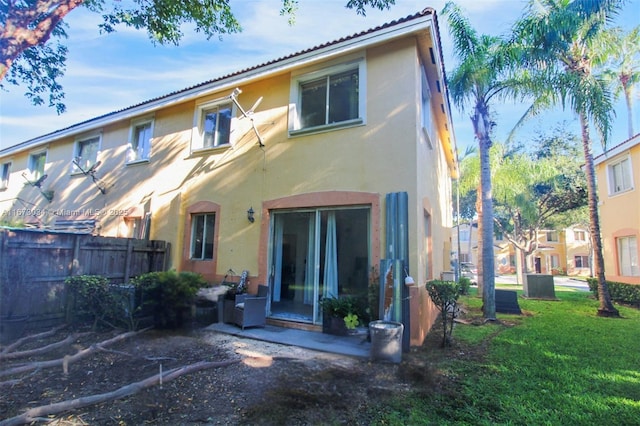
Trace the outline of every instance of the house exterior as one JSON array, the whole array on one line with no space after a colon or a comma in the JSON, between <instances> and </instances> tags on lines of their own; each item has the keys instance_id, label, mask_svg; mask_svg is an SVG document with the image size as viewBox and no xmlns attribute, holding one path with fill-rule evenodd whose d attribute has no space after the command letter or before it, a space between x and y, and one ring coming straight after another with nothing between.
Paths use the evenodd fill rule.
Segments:
<instances>
[{"instance_id":1,"label":"house exterior","mask_svg":"<svg viewBox=\"0 0 640 426\"><path fill-rule=\"evenodd\" d=\"M605 266L605 274L607 279L613 281L632 284L640 284L640 247L638 243L640 239L640 192L637 187L640 182L640 133L635 136L609 149L602 154L594 158L594 164L596 171L601 231Z\"/></svg>"},{"instance_id":2,"label":"house exterior","mask_svg":"<svg viewBox=\"0 0 640 426\"><path fill-rule=\"evenodd\" d=\"M398 194L407 219L402 228L406 247L405 268L418 285L410 288L411 344L421 344L437 314L422 284L448 270L451 245L451 178L456 176L455 143L436 13L430 8L414 15L77 124L0 151L1 182L0 207L5 222L20 221L39 228L84 230L105 236L164 240L171 243L171 268L202 273L211 284L236 277L248 269L252 293L262 282L270 285L269 319L287 325L316 329L323 321L318 301L325 296L364 295L382 258L397 257L390 206L390 195Z\"/></svg>"},{"instance_id":3,"label":"house exterior","mask_svg":"<svg viewBox=\"0 0 640 426\"><path fill-rule=\"evenodd\" d=\"M540 230L537 237L538 247L530 257L529 272L534 273L575 276L591 276L592 254L588 230L585 226L575 225L561 230ZM494 239L494 248L495 270L496 274L516 274L516 251L514 245L499 234ZM478 238L478 229L475 223L459 224L460 244L459 258L461 262L469 262L477 264L478 254L477 250ZM457 243L458 227L454 227L452 237L455 246Z\"/></svg>"}]
</instances>

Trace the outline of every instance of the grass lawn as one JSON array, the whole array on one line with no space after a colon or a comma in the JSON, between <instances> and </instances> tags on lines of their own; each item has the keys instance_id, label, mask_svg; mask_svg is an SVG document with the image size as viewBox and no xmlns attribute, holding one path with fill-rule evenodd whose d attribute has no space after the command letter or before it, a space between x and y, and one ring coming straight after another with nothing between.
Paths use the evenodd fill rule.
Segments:
<instances>
[{"instance_id":1,"label":"grass lawn","mask_svg":"<svg viewBox=\"0 0 640 426\"><path fill-rule=\"evenodd\" d=\"M456 324L453 335L453 347L445 349L431 349L445 354L434 362L433 369L447 376L445 389L428 395L417 395L409 400L399 401L384 409L378 424L397 425L594 425L602 424L640 425L640 310L618 306L622 319L601 318L596 316L598 304L589 293L555 288L558 301L518 299L523 315L498 315L498 322L481 325ZM473 294L460 299L468 317L481 324L481 300ZM465 351L472 356L452 356Z\"/></svg>"}]
</instances>

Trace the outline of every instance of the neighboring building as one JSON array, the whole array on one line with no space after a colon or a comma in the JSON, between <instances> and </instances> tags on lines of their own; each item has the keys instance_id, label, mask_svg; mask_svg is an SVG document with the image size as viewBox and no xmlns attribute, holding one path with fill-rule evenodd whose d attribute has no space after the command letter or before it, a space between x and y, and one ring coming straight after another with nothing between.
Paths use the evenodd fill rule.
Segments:
<instances>
[{"instance_id":1,"label":"neighboring building","mask_svg":"<svg viewBox=\"0 0 640 426\"><path fill-rule=\"evenodd\" d=\"M540 230L537 235L538 247L529 258L528 270L532 273L577 276L591 276L591 251L588 230L578 225L561 230ZM499 234L494 240L494 250L495 270L496 274L516 274L516 251L514 245ZM471 224L460 224L460 251L459 255L461 262L469 262L477 264L478 254L478 231L476 223ZM454 246L454 252L457 242L457 230L454 226L452 239Z\"/></svg>"},{"instance_id":2,"label":"neighboring building","mask_svg":"<svg viewBox=\"0 0 640 426\"><path fill-rule=\"evenodd\" d=\"M392 241L396 226L388 199L398 199L409 221L400 226L407 249L407 270L419 285L411 289L411 343L420 345L438 314L422 284L449 268L451 218L451 178L455 176L455 143L436 13L431 8L396 21L95 118L0 151L1 183L0 208L6 221L18 219L43 229L88 229L103 236L162 239L172 244L171 267L201 273L212 283L220 283L228 271L250 270L252 291L262 282L270 285L269 317L315 328L321 321L318 300L326 294L367 294L371 270L399 249Z\"/></svg>"},{"instance_id":3,"label":"neighboring building","mask_svg":"<svg viewBox=\"0 0 640 426\"><path fill-rule=\"evenodd\" d=\"M608 280L634 284L640 284L640 244L640 192L636 186L640 183L640 133L610 149L594 159L597 181L601 231L605 266L605 275Z\"/></svg>"}]
</instances>

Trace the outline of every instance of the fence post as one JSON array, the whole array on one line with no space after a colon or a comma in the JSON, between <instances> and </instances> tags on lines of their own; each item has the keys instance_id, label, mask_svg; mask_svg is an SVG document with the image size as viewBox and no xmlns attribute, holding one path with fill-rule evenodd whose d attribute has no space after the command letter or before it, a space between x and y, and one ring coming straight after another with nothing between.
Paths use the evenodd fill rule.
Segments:
<instances>
[{"instance_id":1,"label":"fence post","mask_svg":"<svg viewBox=\"0 0 640 426\"><path fill-rule=\"evenodd\" d=\"M128 284L131 272L131 266L133 250L133 240L128 238L127 242L127 246L125 258L124 271L124 283L122 284Z\"/></svg>"},{"instance_id":2,"label":"fence post","mask_svg":"<svg viewBox=\"0 0 640 426\"><path fill-rule=\"evenodd\" d=\"M75 234L73 242L73 248L72 261L69 270L69 276L79 275L80 266L79 262L80 254L80 234ZM73 295L69 293L65 285L64 296L65 294L65 322L68 324L74 322L75 318L74 311L75 305L75 301Z\"/></svg>"}]
</instances>

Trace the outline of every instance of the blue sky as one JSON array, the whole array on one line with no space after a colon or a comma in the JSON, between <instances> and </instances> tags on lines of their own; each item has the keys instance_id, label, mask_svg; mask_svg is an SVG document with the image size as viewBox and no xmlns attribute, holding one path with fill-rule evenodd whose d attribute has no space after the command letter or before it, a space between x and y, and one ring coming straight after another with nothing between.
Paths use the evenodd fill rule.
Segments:
<instances>
[{"instance_id":1,"label":"blue sky","mask_svg":"<svg viewBox=\"0 0 640 426\"><path fill-rule=\"evenodd\" d=\"M32 106L24 96L22 87L6 86L7 91L0 92L0 149L10 146L53 131L239 70L413 14L429 6L440 12L446 0L399 0L387 11L370 11L363 17L344 7L348 0L301 0L294 25L290 26L285 17L279 16L280 0L231 0L232 7L243 28L243 33L223 36L221 41L215 38L208 41L201 35L187 29L180 46L154 46L143 32L124 28L113 34L100 34L97 27L99 17L82 9L71 12L68 17L69 30L67 71L62 83L66 93L67 112L58 116L53 108ZM526 4L526 0L458 0L478 33L499 35L507 32ZM524 140L538 129L551 129L563 121L578 133L577 119L569 112L555 111L533 119L518 133L518 139ZM524 106L510 102L495 109L497 125L495 139L503 141L524 110ZM475 143L468 113L456 111L453 120L459 150ZM630 0L616 22L627 29L640 24L640 0ZM610 147L627 139L627 112L621 99ZM441 34L446 68L449 72L456 67L445 19L440 15ZM640 98L635 92L635 119L636 133L640 124ZM599 144L594 143L594 151L600 151Z\"/></svg>"}]
</instances>

